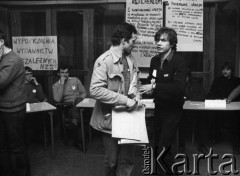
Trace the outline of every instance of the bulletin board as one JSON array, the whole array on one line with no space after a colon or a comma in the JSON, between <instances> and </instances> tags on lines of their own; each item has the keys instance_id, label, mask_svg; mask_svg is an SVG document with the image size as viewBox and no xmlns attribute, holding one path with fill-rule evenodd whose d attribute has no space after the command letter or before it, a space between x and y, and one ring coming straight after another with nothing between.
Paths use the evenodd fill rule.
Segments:
<instances>
[{"instance_id":1,"label":"bulletin board","mask_svg":"<svg viewBox=\"0 0 240 176\"><path fill-rule=\"evenodd\" d=\"M178 35L178 38L177 51L192 52L202 52L203 50L203 0L168 0L168 2L166 8L166 27L170 27L175 29Z\"/></svg>"},{"instance_id":2,"label":"bulletin board","mask_svg":"<svg viewBox=\"0 0 240 176\"><path fill-rule=\"evenodd\" d=\"M22 59L24 63L25 66L29 66L30 67L34 70L57 70L58 66L57 47L57 36L34 36L28 37L22 36L20 37L12 37L13 49L13 51L17 53Z\"/></svg>"},{"instance_id":3,"label":"bulletin board","mask_svg":"<svg viewBox=\"0 0 240 176\"><path fill-rule=\"evenodd\" d=\"M145 1L133 1L127 0L126 3L126 22L133 24L136 28L138 32L138 37L139 37L133 50L132 51L133 56L137 59L138 66L141 67L149 67L151 58L157 54L156 50L156 46L154 40L154 36L157 31L162 27L163 21L163 8L162 1L147 1L150 3L145 3Z\"/></svg>"},{"instance_id":4,"label":"bulletin board","mask_svg":"<svg viewBox=\"0 0 240 176\"><path fill-rule=\"evenodd\" d=\"M203 0L155 0L153 1L126 1L126 22L133 24L137 29L139 38L136 43L136 47L132 51L133 56L137 59L138 65L140 67L149 67L150 65L151 58L157 54L156 47L154 40L154 36L157 31L163 26L171 27L177 31L178 37L177 51L188 52L203 52Z\"/></svg>"}]
</instances>

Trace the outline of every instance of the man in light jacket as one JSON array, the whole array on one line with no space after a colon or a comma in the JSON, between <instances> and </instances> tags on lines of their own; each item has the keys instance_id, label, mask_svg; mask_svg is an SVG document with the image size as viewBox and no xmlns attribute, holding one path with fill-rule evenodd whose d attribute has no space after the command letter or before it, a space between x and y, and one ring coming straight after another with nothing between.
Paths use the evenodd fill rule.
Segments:
<instances>
[{"instance_id":1,"label":"man in light jacket","mask_svg":"<svg viewBox=\"0 0 240 176\"><path fill-rule=\"evenodd\" d=\"M134 166L133 162L134 150L134 145L118 145L118 140L111 137L111 114L112 108L116 105L125 105L129 111L134 109L141 104L139 100L140 94L138 94L137 89L138 79L137 79L138 68L134 59L131 54L131 51L137 38L137 33L136 28L132 25L127 23L123 23L118 25L112 36L111 40L112 44L111 48L100 56L95 63L90 86L90 95L97 100L93 112L90 123L93 128L103 132L103 142L105 150L105 161L104 176L114 176L112 175L125 176L129 176Z\"/></svg>"}]
</instances>

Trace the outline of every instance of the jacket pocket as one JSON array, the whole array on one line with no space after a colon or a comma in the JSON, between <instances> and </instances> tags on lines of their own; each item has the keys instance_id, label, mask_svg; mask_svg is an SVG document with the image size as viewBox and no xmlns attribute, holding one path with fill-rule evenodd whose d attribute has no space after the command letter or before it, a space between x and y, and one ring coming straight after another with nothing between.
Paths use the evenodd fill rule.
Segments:
<instances>
[{"instance_id":1,"label":"jacket pocket","mask_svg":"<svg viewBox=\"0 0 240 176\"><path fill-rule=\"evenodd\" d=\"M122 75L120 74L108 73L108 89L113 91L118 92L120 90L122 83Z\"/></svg>"},{"instance_id":2,"label":"jacket pocket","mask_svg":"<svg viewBox=\"0 0 240 176\"><path fill-rule=\"evenodd\" d=\"M103 119L100 123L101 128L107 130L112 130L112 117L111 113L109 113L105 115L104 114Z\"/></svg>"}]
</instances>

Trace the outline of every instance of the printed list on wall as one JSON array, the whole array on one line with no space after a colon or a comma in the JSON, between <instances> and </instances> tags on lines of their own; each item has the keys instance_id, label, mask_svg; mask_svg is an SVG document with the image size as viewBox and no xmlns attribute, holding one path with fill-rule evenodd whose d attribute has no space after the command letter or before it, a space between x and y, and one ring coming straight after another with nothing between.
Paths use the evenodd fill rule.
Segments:
<instances>
[{"instance_id":1,"label":"printed list on wall","mask_svg":"<svg viewBox=\"0 0 240 176\"><path fill-rule=\"evenodd\" d=\"M151 58L157 54L156 46L154 40L154 36L157 31L162 27L163 14L163 10L162 0L153 0L149 1L141 0L127 0L126 3L126 22L133 24L136 28L138 32L138 37L139 37L133 50L132 51L133 56L137 59L139 68L140 67L149 67Z\"/></svg>"},{"instance_id":2,"label":"printed list on wall","mask_svg":"<svg viewBox=\"0 0 240 176\"><path fill-rule=\"evenodd\" d=\"M180 51L203 51L203 0L168 0L168 5L166 8L166 26L174 28L178 34L178 41L177 50Z\"/></svg>"},{"instance_id":3,"label":"printed list on wall","mask_svg":"<svg viewBox=\"0 0 240 176\"><path fill-rule=\"evenodd\" d=\"M25 66L29 66L30 67L34 70L57 70L58 65L57 50L57 37L55 36L39 36L27 37L23 36L25 37L14 37L12 38L13 42L13 51L17 53L22 59L24 63Z\"/></svg>"}]
</instances>

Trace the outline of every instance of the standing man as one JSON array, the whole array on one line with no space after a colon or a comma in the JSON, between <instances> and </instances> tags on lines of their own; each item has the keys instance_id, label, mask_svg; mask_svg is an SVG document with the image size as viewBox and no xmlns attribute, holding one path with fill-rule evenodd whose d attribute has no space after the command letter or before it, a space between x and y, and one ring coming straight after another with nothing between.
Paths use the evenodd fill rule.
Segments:
<instances>
[{"instance_id":1,"label":"standing man","mask_svg":"<svg viewBox=\"0 0 240 176\"><path fill-rule=\"evenodd\" d=\"M52 87L53 93L53 97L55 101L60 103L61 102L66 104L66 107L64 108L64 112L66 119L65 118L66 123L66 127L73 129L74 133L74 147L78 149L78 150L82 150L82 142L80 142L79 136L81 136L80 133L81 132L79 122L80 124L80 113L76 105L84 99L87 95L87 93L84 87L79 79L75 77L69 77L69 68L66 66L62 66L58 68L58 74L60 78Z\"/></svg>"},{"instance_id":2,"label":"standing man","mask_svg":"<svg viewBox=\"0 0 240 176\"><path fill-rule=\"evenodd\" d=\"M133 168L134 146L132 145L118 145L118 139L112 138L111 133L111 116L112 108L116 105L125 105L129 111L136 108L140 103L138 105L139 94L137 94L137 89L128 89L133 85L137 85L138 69L136 65L135 60L132 56L131 52L137 39L137 33L136 28L132 25L125 22L119 25L118 25L113 34L111 40L112 44L111 48L100 56L95 62L90 87L90 95L97 100L93 112L90 123L93 128L102 132L103 132L103 144L105 149L104 172L104 176L129 176Z\"/></svg>"},{"instance_id":3,"label":"standing man","mask_svg":"<svg viewBox=\"0 0 240 176\"><path fill-rule=\"evenodd\" d=\"M25 73L24 66L23 62L19 56L15 53L8 47L5 34L0 30L0 176L30 176L29 166L29 162L25 145L24 140L24 120L26 109L26 97L24 93L25 79Z\"/></svg>"},{"instance_id":4,"label":"standing man","mask_svg":"<svg viewBox=\"0 0 240 176\"><path fill-rule=\"evenodd\" d=\"M165 175L173 173L171 167L174 162L174 157L171 151L171 146L173 142L180 119L182 115L184 100L184 96L187 77L187 70L184 58L176 54L177 44L177 34L175 30L167 27L162 27L155 35L155 40L157 47L158 54L151 59L149 75L148 79L151 84L144 85L140 87L140 92L153 92L154 101L155 105L155 118L156 116L155 128L156 140L158 144L158 154L165 149L166 153L160 162L162 163L163 167L158 168L159 175Z\"/></svg>"}]
</instances>

